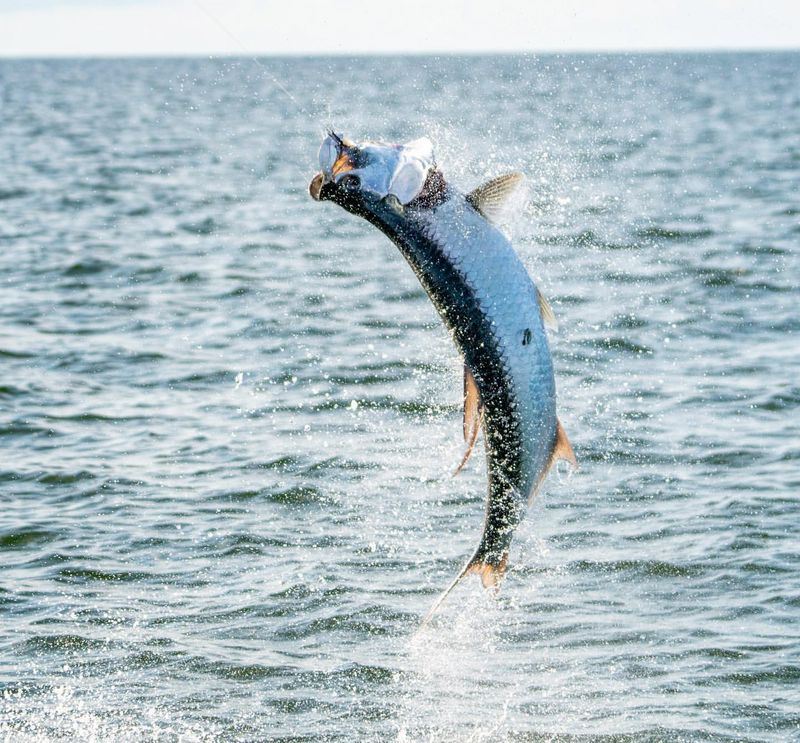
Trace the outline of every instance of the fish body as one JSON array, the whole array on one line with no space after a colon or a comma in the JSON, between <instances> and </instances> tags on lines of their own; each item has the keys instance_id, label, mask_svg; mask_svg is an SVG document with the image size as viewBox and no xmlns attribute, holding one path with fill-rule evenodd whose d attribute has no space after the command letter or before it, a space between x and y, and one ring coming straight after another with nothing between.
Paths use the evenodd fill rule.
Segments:
<instances>
[{"instance_id":1,"label":"fish body","mask_svg":"<svg viewBox=\"0 0 800 743\"><path fill-rule=\"evenodd\" d=\"M494 585L504 573L513 534L529 502L556 457L575 458L557 418L554 372L541 310L544 301L506 236L485 217L476 193L465 195L448 185L435 165L431 148L417 140L406 153L395 145L368 145L384 154L379 160L363 155L367 147L354 145L331 133L321 152L322 172L312 181L311 194L319 200L331 200L377 227L395 243L423 286L455 342L465 364L465 409L472 408L471 421L465 419L465 435L483 425L488 468L488 494L483 532L479 546L453 584L467 573L479 573L485 586ZM402 187L392 190L392 167L398 172ZM395 159L379 148L395 148Z\"/></svg>"}]
</instances>

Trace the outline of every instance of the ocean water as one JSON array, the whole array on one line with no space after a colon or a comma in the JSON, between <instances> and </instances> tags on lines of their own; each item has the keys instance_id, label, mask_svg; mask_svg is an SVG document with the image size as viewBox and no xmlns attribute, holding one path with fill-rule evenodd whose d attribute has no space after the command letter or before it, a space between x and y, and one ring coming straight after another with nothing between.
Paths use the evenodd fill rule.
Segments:
<instances>
[{"instance_id":1,"label":"ocean water","mask_svg":"<svg viewBox=\"0 0 800 743\"><path fill-rule=\"evenodd\" d=\"M800 53L769 54L55 61L0 61L0 741L800 741L800 248ZM526 193L505 228L560 319L560 332L551 336L561 416L581 468L553 472L514 540L509 573L497 597L466 580L424 631L418 622L476 544L482 525L486 478L482 447L458 479L449 476L461 453L460 360L414 276L386 237L332 205L315 203L306 194L324 127L331 123L351 137L393 140L429 135L448 180L466 190L510 168L527 173Z\"/></svg>"}]
</instances>

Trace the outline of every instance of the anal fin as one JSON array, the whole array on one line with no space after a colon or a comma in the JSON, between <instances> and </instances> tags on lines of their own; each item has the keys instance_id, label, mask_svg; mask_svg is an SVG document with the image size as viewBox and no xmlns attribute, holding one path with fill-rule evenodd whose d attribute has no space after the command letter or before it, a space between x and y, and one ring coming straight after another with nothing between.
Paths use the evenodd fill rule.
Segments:
<instances>
[{"instance_id":1,"label":"anal fin","mask_svg":"<svg viewBox=\"0 0 800 743\"><path fill-rule=\"evenodd\" d=\"M533 502L543 482L545 477L554 464L559 460L567 460L573 468L577 469L578 463L573 448L560 421L556 418L556 436L552 451L548 462L530 492L528 498L529 504Z\"/></svg>"},{"instance_id":2,"label":"anal fin","mask_svg":"<svg viewBox=\"0 0 800 743\"><path fill-rule=\"evenodd\" d=\"M552 455L552 462L559 460L567 460L573 467L577 468L578 464L573 448L560 421L557 418L556 435L556 440Z\"/></svg>"}]
</instances>

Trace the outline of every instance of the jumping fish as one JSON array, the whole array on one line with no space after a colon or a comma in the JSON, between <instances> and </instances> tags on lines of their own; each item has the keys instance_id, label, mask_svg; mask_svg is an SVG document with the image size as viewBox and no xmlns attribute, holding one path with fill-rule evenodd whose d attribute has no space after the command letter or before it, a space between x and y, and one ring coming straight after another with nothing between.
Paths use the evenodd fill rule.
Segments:
<instances>
[{"instance_id":1,"label":"jumping fish","mask_svg":"<svg viewBox=\"0 0 800 743\"><path fill-rule=\"evenodd\" d=\"M496 586L505 572L513 533L551 466L560 458L576 464L574 451L557 417L554 373L544 325L556 325L552 310L531 279L506 236L492 224L523 177L516 173L497 177L466 195L447 184L435 161L431 142L426 137L401 145L367 142L356 144L330 130L318 153L321 171L310 181L309 194L317 201L329 200L374 225L392 240L409 263L442 318L464 360L464 435L467 449L457 471L466 463L482 425L488 464L488 496L483 533L477 550L428 614L428 618L454 586L466 574L477 573L485 587Z\"/></svg>"}]
</instances>

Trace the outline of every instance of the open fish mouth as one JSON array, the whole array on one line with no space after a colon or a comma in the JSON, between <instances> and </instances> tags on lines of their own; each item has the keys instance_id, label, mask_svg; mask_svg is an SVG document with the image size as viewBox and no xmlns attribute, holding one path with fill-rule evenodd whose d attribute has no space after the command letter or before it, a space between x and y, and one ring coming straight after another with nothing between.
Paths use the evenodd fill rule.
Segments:
<instances>
[{"instance_id":1,"label":"open fish mouth","mask_svg":"<svg viewBox=\"0 0 800 743\"><path fill-rule=\"evenodd\" d=\"M430 172L436 167L432 143L425 137L400 145L375 142L354 143L331 130L323 141L319 153L320 172L313 178L309 186L309 194L316 200L338 200L343 196L355 194L369 195L380 200L392 197L402 206L408 204L420 195Z\"/></svg>"}]
</instances>

